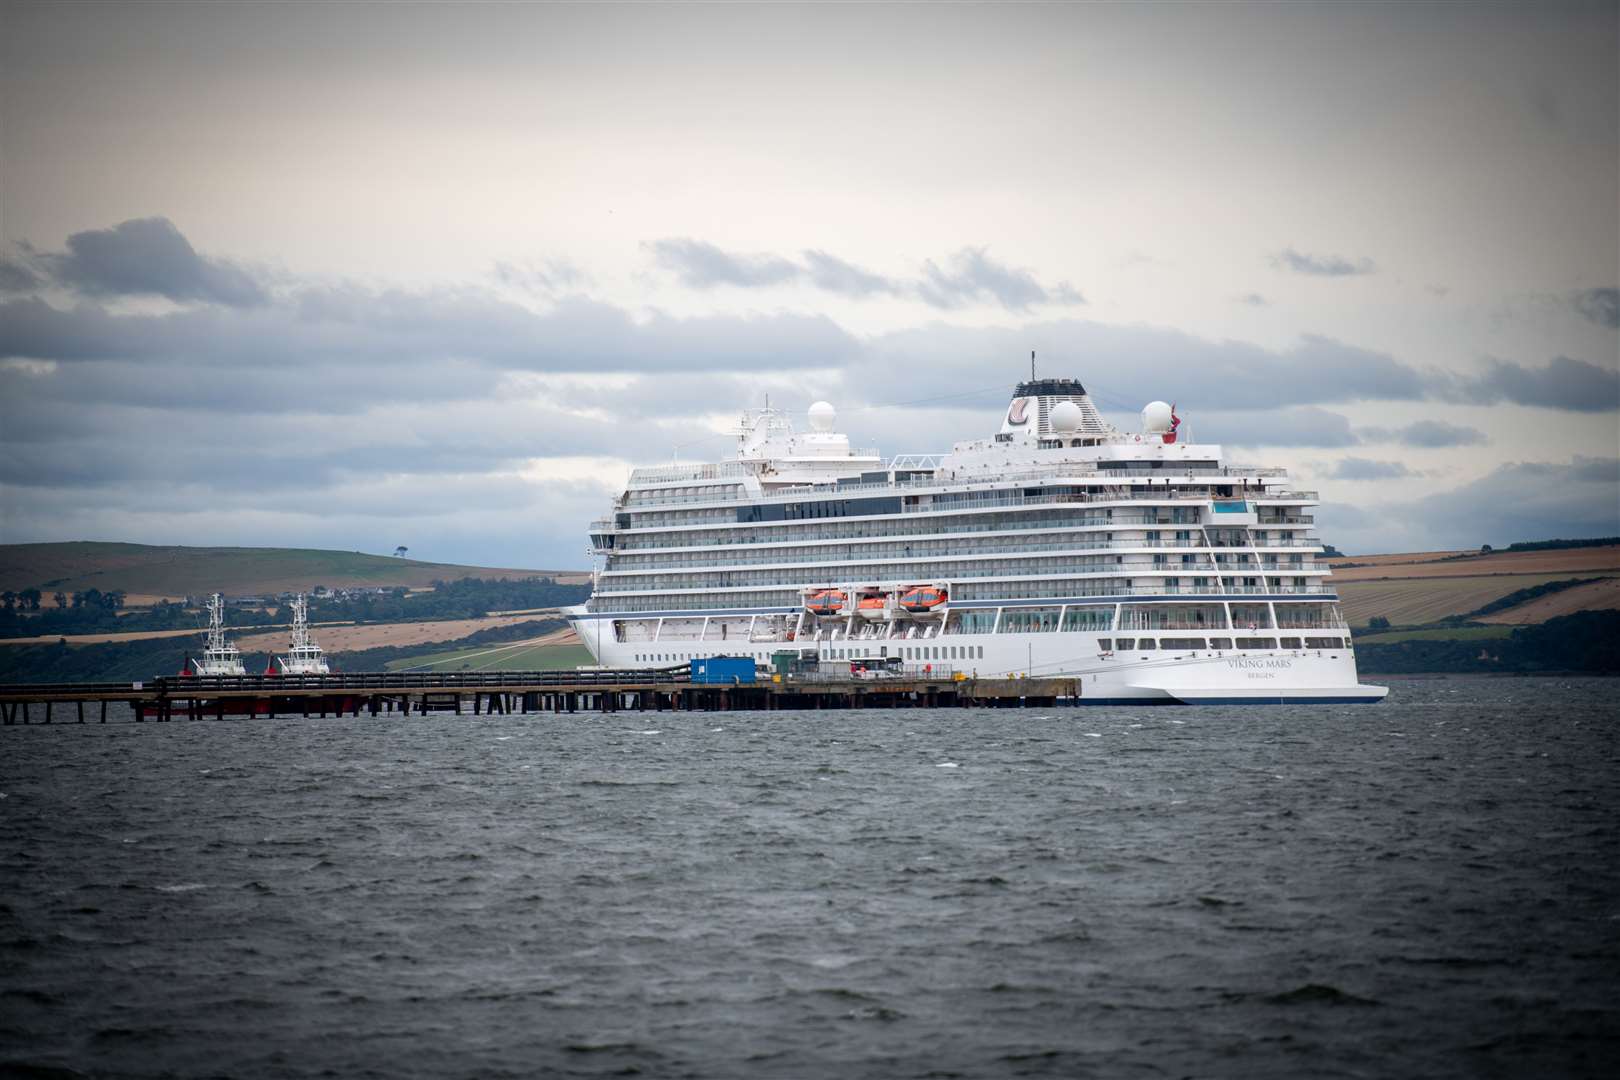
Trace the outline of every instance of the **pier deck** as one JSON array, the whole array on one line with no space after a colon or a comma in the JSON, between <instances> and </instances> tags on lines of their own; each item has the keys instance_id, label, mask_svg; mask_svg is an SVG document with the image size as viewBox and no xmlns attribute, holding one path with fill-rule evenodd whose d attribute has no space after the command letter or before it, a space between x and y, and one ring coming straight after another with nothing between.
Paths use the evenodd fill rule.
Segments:
<instances>
[{"instance_id":1,"label":"pier deck","mask_svg":"<svg viewBox=\"0 0 1620 1080\"><path fill-rule=\"evenodd\" d=\"M137 722L188 719L240 719L283 716L404 715L433 712L510 714L639 711L688 711L1047 706L1079 700L1079 679L851 678L819 675L791 675L738 684L693 683L686 667L654 670L468 673L347 673L331 675L164 677L138 683L0 684L0 716L6 726L68 719L84 724L87 704L96 708L97 722L106 723L108 702L126 702Z\"/></svg>"}]
</instances>

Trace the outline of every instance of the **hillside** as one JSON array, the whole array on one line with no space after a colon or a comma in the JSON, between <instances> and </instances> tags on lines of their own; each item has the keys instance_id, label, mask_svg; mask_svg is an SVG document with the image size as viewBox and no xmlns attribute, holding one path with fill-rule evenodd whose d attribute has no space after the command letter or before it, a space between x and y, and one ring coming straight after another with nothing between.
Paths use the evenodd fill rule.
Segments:
<instances>
[{"instance_id":1,"label":"hillside","mask_svg":"<svg viewBox=\"0 0 1620 1080\"><path fill-rule=\"evenodd\" d=\"M234 595L263 595L315 587L426 587L434 581L474 577L484 578L550 576L562 584L587 581L585 572L467 566L426 562L387 556L314 549L160 546L104 542L100 541L0 545L0 589L38 588L48 596L57 591L68 593L90 589L125 591L136 604L142 597L175 598L214 590Z\"/></svg>"},{"instance_id":2,"label":"hillside","mask_svg":"<svg viewBox=\"0 0 1620 1080\"><path fill-rule=\"evenodd\" d=\"M1525 602L1502 611L1481 617L1479 621L1490 624L1511 625L1524 625L1544 622L1554 618L1584 611L1620 609L1620 577L1606 577L1580 586Z\"/></svg>"},{"instance_id":3,"label":"hillside","mask_svg":"<svg viewBox=\"0 0 1620 1080\"><path fill-rule=\"evenodd\" d=\"M1347 619L1354 627L1365 627L1371 618L1382 616L1396 626L1413 626L1437 621L1449 615L1464 615L1521 589L1569 578L1620 578L1620 546L1601 545L1550 550L1500 551L1485 554L1449 552L1415 553L1326 560L1335 568L1330 582L1338 588ZM1488 621L1514 624L1533 623L1578 611L1620 607L1620 591L1599 582L1493 613Z\"/></svg>"}]
</instances>

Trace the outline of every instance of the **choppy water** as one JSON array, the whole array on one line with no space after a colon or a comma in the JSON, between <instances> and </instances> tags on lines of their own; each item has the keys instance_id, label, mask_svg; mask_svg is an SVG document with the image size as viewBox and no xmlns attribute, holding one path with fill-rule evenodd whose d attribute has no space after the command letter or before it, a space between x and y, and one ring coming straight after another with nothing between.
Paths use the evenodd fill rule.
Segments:
<instances>
[{"instance_id":1,"label":"choppy water","mask_svg":"<svg viewBox=\"0 0 1620 1080\"><path fill-rule=\"evenodd\" d=\"M912 1076L1541 1076L1606 1074L1620 1052L1620 743L1614 680L1403 681L1384 706L369 718L0 729L0 1063L116 1075L899 1077Z\"/></svg>"}]
</instances>

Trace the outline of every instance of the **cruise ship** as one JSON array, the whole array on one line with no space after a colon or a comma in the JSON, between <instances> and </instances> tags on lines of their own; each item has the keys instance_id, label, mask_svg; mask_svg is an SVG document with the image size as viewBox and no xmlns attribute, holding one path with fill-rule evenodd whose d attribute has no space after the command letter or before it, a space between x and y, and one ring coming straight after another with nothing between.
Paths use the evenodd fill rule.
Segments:
<instances>
[{"instance_id":1,"label":"cruise ship","mask_svg":"<svg viewBox=\"0 0 1620 1080\"><path fill-rule=\"evenodd\" d=\"M1017 386L994 436L956 443L949 454L882 458L876 450L852 447L828 402L811 405L804 432L783 411L766 408L743 416L734 459L718 463L635 469L608 516L590 526L596 567L592 597L566 614L599 665L615 668L664 667L707 656L743 656L765 664L787 651L806 665L848 671L853 660L931 677L1071 677L1084 704L1338 703L1379 701L1388 688L1359 684L1350 634L1312 527L1317 493L1293 489L1284 469L1230 467L1219 445L1191 442L1173 406L1155 401L1142 410L1140 431L1123 432L1104 420L1080 381L1034 378Z\"/></svg>"}]
</instances>

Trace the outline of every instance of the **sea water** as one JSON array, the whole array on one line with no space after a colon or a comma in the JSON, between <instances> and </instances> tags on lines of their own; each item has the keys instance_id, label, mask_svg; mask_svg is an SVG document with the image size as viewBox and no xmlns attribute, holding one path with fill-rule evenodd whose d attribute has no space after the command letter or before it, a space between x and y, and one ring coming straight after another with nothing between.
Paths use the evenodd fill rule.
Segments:
<instances>
[{"instance_id":1,"label":"sea water","mask_svg":"<svg viewBox=\"0 0 1620 1080\"><path fill-rule=\"evenodd\" d=\"M1614 680L1455 678L1401 681L1379 706L583 714L145 722L0 729L0 1074L147 1076L804 1076L1606 1076L1620 1053L1620 744Z\"/></svg>"}]
</instances>

